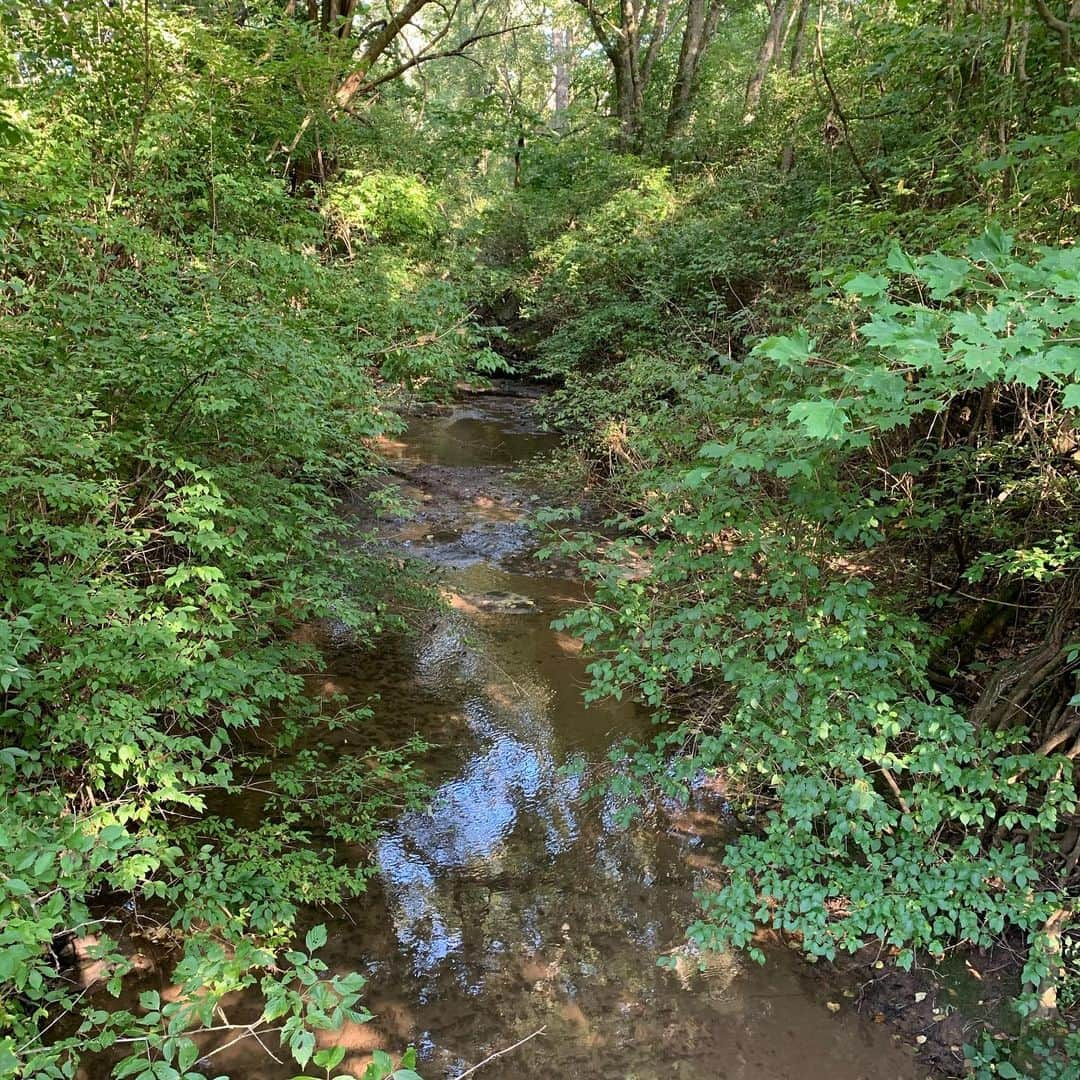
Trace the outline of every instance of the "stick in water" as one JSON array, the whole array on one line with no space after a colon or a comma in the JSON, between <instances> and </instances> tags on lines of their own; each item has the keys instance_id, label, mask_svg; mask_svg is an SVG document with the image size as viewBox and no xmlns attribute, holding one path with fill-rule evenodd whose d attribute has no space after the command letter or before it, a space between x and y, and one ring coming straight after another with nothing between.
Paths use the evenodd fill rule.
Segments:
<instances>
[{"instance_id":1,"label":"stick in water","mask_svg":"<svg viewBox=\"0 0 1080 1080\"><path fill-rule=\"evenodd\" d=\"M460 1074L456 1078L456 1080L464 1080L492 1061L516 1049L532 1039L546 1032L546 1025L510 1046L491 1054L489 1056Z\"/></svg>"}]
</instances>

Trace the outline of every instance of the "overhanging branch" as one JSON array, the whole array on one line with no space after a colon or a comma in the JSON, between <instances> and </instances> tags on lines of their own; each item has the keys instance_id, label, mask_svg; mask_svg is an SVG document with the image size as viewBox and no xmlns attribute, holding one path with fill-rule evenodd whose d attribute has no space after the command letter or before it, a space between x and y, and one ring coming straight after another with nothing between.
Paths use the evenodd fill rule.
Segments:
<instances>
[{"instance_id":1,"label":"overhanging branch","mask_svg":"<svg viewBox=\"0 0 1080 1080\"><path fill-rule=\"evenodd\" d=\"M520 30L535 27L538 23L526 23L474 34L463 39L452 48L432 53L424 52L416 55L401 63L396 67L374 79L365 81L359 84L351 96L361 93L369 93L385 83L392 81L415 67L431 61L457 57L466 58L464 50L476 42ZM431 44L445 36L445 29Z\"/></svg>"}]
</instances>

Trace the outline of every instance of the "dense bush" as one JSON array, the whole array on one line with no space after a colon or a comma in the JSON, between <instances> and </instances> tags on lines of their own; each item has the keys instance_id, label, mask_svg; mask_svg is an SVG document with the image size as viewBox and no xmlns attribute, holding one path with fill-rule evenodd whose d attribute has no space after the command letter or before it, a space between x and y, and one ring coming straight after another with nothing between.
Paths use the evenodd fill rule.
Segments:
<instances>
[{"instance_id":1,"label":"dense bush","mask_svg":"<svg viewBox=\"0 0 1080 1080\"><path fill-rule=\"evenodd\" d=\"M390 602L419 586L365 551L337 511L335 494L378 468L371 441L399 425L391 404L396 387L441 394L470 364L475 337L464 293L427 272L428 242L440 226L435 197L412 180L354 188L369 215L348 259L334 256L333 208L338 194L282 175L281 144L293 138L312 105L287 87L316 74L317 60L303 35L209 24L155 7L136 20L123 8L85 4L58 20L47 7L25 11L7 27L18 78L1 155L5 257L0 283L0 905L0 1074L72 1076L82 1053L128 1045L138 1053L118 1075L191 1076L197 1052L185 1031L218 1024L216 1002L235 988L259 984L268 1004L256 1028L278 1033L302 1066L312 1058L315 1028L362 1018L359 975L331 977L312 954L326 938L317 928L301 950L291 947L300 905L336 902L362 891L371 869L362 861L337 859L326 844L369 845L384 811L415 799L419 786L411 744L333 761L316 751L327 728L363 724L367 712L307 695L303 678L318 656L298 627L328 619L362 645L395 619ZM131 964L111 927L143 916L162 921L181 937L180 997L166 1006L147 995L136 1012L105 1009L57 969L73 938L92 942L115 994ZM278 785L261 822L244 827L230 819L230 798L270 774ZM371 149L323 117L322 146L358 163Z\"/></svg>"},{"instance_id":2,"label":"dense bush","mask_svg":"<svg viewBox=\"0 0 1080 1080\"><path fill-rule=\"evenodd\" d=\"M707 895L691 936L704 946L750 945L761 926L794 934L817 957L881 941L901 965L1018 935L1030 945L1021 1012L1046 1016L1076 1001L1075 969L1066 963L1077 884L1078 629L1077 447L1079 263L1074 243L1075 108L1061 106L1060 71L1030 66L1054 42L1032 28L1024 80L1016 80L1015 26L984 13L957 21L903 7L895 17L855 13L826 25L814 76L773 73L769 109L751 126L739 121L744 81L717 73L701 92L712 103L687 133L661 199L644 171L630 181L640 213L623 218L624 189L582 207L556 188L564 146L536 152L535 174L517 202L549 209L544 238L519 259L520 292L539 326L535 370L560 382L550 408L602 486L624 538L614 545L551 520L594 581L594 601L562 622L594 651L590 696L635 696L654 709L659 733L625 757L635 781L683 793L702 769L717 774L757 824L728 848L725 888ZM1060 1036L1050 1032L1015 1049L971 1049L971 1064L1007 1075L1067 1075ZM859 118L842 127L820 74L826 52L834 91ZM785 139L797 147L792 171L777 168ZM710 54L719 67L732 59L729 37Z\"/></svg>"}]
</instances>

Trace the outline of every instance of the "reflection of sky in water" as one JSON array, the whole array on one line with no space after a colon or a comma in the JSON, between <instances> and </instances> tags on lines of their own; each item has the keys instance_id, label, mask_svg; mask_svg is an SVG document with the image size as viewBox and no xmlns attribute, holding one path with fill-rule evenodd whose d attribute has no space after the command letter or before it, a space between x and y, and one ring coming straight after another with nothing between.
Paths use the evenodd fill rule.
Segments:
<instances>
[{"instance_id":1,"label":"reflection of sky in water","mask_svg":"<svg viewBox=\"0 0 1080 1080\"><path fill-rule=\"evenodd\" d=\"M453 880L471 880L483 884L515 869L507 864L512 834L520 826L540 826L547 855L554 857L569 849L578 833L573 809L580 792L580 778L562 775L550 746L553 734L542 718L524 709L513 718L523 730L518 735L501 726L485 703L475 698L465 706L465 716L480 745L458 775L438 787L427 809L403 814L394 830L381 839L376 854L392 905L398 941L412 953L416 972L430 971L462 951L465 942L454 914Z\"/></svg>"},{"instance_id":2,"label":"reflection of sky in water","mask_svg":"<svg viewBox=\"0 0 1080 1080\"><path fill-rule=\"evenodd\" d=\"M588 771L563 772L563 767L574 754L574 711L567 712L559 694L576 693L576 686L546 683L534 662L519 667L504 641L492 640L491 629L451 611L429 628L414 652L414 676L421 683L450 690L467 731L459 736L469 754L457 773L437 788L425 809L404 813L378 844L377 855L397 942L423 984L421 1000L439 996L441 980L449 978L471 996L482 991L494 954L540 951L545 945L544 922L553 920L563 890L579 886L584 855L592 903L605 913L600 925L654 956L663 938L663 927L644 892L656 885L660 871L655 829L626 826L622 818L628 800L608 790L589 811L587 852L577 851L577 869L556 869L554 863L583 839L581 791L595 781ZM548 627L524 619L500 626L494 633L544 638Z\"/></svg>"}]
</instances>

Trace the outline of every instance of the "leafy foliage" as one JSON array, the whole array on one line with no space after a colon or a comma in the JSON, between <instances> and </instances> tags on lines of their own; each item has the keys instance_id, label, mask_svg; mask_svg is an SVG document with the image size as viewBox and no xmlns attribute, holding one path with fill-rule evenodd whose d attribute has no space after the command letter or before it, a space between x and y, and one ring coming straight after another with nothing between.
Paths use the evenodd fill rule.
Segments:
<instances>
[{"instance_id":1,"label":"leafy foliage","mask_svg":"<svg viewBox=\"0 0 1080 1080\"><path fill-rule=\"evenodd\" d=\"M236 1036L276 1034L303 1067L313 1058L314 1031L369 1018L359 1004L362 977L331 975L315 955L327 931L310 930L303 951L292 946L305 907L335 903L363 891L371 869L363 859L338 859L328 842L368 849L385 814L420 797L416 742L334 762L318 748L328 729L363 725L368 711L308 694L304 678L319 656L304 628L330 622L361 645L395 622L394 597L419 595L419 583L367 551L338 511L336 493L374 474L373 440L397 429L394 388L437 395L470 367L476 340L464 294L426 270L440 220L428 188L357 185L357 196L380 221L341 256L333 228L336 188L319 192L281 174L279 153L302 130L330 61L302 32L270 20L239 27L152 5L143 10L89 3L22 10L5 28L17 68L9 131L0 155L5 256L0 283L0 496L0 1073L42 1077L75 1075L81 1054L135 1052L117 1065L116 1076L200 1076L194 1032L221 1029L220 999L244 986L258 988L267 1006L255 1024L235 1025ZM144 993L138 1008L112 1008L82 990L68 968L72 950L119 994L133 962L115 926L136 930L146 920L164 922L180 942L175 1001ZM358 164L370 148L321 112L321 145ZM234 820L242 793L266 803L261 822Z\"/></svg>"}]
</instances>

